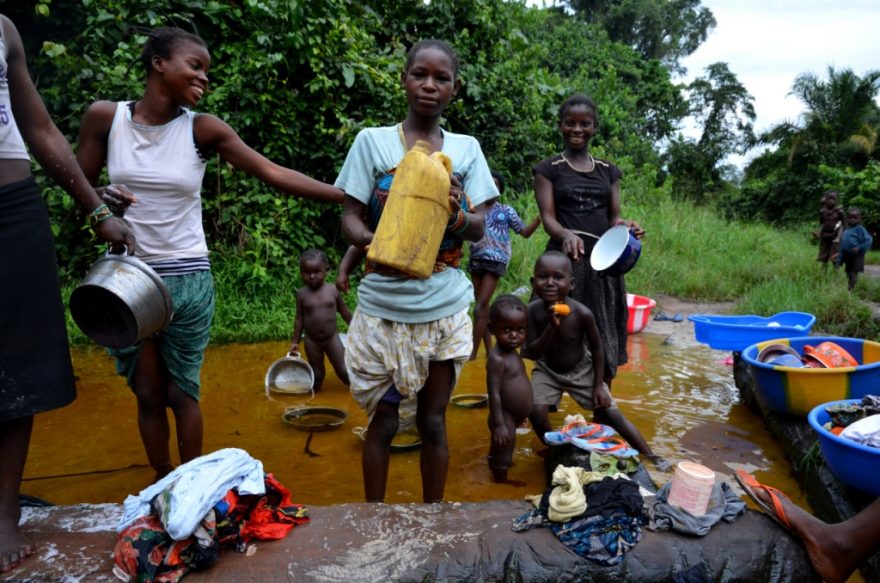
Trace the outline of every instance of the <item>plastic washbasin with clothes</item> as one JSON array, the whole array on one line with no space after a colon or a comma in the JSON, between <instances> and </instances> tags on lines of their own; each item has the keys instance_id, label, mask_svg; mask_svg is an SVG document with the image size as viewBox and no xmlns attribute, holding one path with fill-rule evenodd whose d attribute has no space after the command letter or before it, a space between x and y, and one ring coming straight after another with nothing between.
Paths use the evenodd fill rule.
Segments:
<instances>
[{"instance_id":1,"label":"plastic washbasin with clothes","mask_svg":"<svg viewBox=\"0 0 880 583\"><path fill-rule=\"evenodd\" d=\"M880 343L862 339L841 337L803 337L775 339L751 345L742 352L742 359L749 367L757 397L773 412L805 417L817 406L830 401L860 398L877 392L880 385ZM836 355L845 366L829 367L825 366L804 366L804 355L809 356L808 346L816 348L826 343L837 346L844 352ZM801 366L793 366L776 362L761 362L757 356L764 350L775 345L789 346L794 354L801 356ZM820 358L831 364L835 362L822 354ZM846 366L850 358L857 366ZM812 354L820 354L817 348Z\"/></svg>"},{"instance_id":2,"label":"plastic washbasin with clothes","mask_svg":"<svg viewBox=\"0 0 880 583\"><path fill-rule=\"evenodd\" d=\"M833 419L828 409L841 405L858 405L862 399L850 399L819 404L811 410L808 416L808 422L817 435L820 448L827 466L834 475L843 482L852 487L873 496L880 496L880 448L865 445L847 437L845 431L838 436L825 426ZM848 427L852 427L857 423L873 422L880 430L880 415L876 414L856 422Z\"/></svg>"}]
</instances>

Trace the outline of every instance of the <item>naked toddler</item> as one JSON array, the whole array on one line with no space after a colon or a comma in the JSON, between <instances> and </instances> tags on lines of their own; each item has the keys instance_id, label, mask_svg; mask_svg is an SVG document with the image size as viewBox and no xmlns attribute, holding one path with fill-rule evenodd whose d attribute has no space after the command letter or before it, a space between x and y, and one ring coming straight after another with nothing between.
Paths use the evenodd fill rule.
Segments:
<instances>
[{"instance_id":1,"label":"naked toddler","mask_svg":"<svg viewBox=\"0 0 880 583\"><path fill-rule=\"evenodd\" d=\"M489 403L489 413L488 422L492 437L488 461L495 482L503 482L520 485L507 479L507 471L511 465L516 439L516 427L526 419L531 411L533 402L531 385L517 349L525 342L527 322L527 307L514 295L501 295L490 306L488 327L497 342L489 352L486 367Z\"/></svg>"},{"instance_id":2,"label":"naked toddler","mask_svg":"<svg viewBox=\"0 0 880 583\"><path fill-rule=\"evenodd\" d=\"M328 258L321 250L310 249L302 253L300 260L300 270L305 286L298 290L296 298L296 315L292 342L289 352L290 356L299 356L299 344L305 330L305 339L304 346L307 359L314 372L313 390L319 391L325 377L324 353L325 352L342 384L349 385L349 380L344 361L344 348L339 337L336 317L337 311L348 324L353 316L336 287L325 281L329 268Z\"/></svg>"}]
</instances>

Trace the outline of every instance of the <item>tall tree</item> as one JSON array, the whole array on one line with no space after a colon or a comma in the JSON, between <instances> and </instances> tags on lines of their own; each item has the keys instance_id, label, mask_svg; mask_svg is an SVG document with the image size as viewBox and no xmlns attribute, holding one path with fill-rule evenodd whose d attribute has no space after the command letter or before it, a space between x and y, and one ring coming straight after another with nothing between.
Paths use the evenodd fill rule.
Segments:
<instances>
[{"instance_id":1,"label":"tall tree","mask_svg":"<svg viewBox=\"0 0 880 583\"><path fill-rule=\"evenodd\" d=\"M857 181L841 181L835 177L857 175L880 156L877 146L877 135L880 128L880 110L875 101L880 89L880 71L870 71L860 77L848 69L837 70L828 66L826 80L811 73L801 74L795 79L791 93L800 99L808 110L796 121L783 121L761 136L759 141L772 147L747 167L743 193L744 204L751 209L750 214L783 221L812 217L821 192L829 188L841 190L841 200L845 204L861 190L852 188Z\"/></svg>"},{"instance_id":2,"label":"tall tree","mask_svg":"<svg viewBox=\"0 0 880 583\"><path fill-rule=\"evenodd\" d=\"M710 30L715 27L716 21L710 10L702 6L700 0L562 0L566 5L578 15L590 22L600 25L607 31L611 40L631 46L640 52L644 58L659 60L676 72L683 72L680 60L694 52L705 40Z\"/></svg>"},{"instance_id":3,"label":"tall tree","mask_svg":"<svg viewBox=\"0 0 880 583\"><path fill-rule=\"evenodd\" d=\"M678 194L696 201L702 201L710 191L719 187L724 180L722 173L722 161L731 154L743 153L751 147L755 140L753 129L755 114L752 97L726 63L719 62L706 66L704 77L697 78L687 88L690 106L690 115L701 129L699 140L691 140L680 137L672 142L668 151L669 169L674 181L674 189Z\"/></svg>"}]
</instances>

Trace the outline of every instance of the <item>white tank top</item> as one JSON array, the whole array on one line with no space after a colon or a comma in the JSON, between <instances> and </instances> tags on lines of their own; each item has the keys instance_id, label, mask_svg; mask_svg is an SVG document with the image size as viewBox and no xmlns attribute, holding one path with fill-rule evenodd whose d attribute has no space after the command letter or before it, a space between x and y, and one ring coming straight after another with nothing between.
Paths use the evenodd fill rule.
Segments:
<instances>
[{"instance_id":1,"label":"white tank top","mask_svg":"<svg viewBox=\"0 0 880 583\"><path fill-rule=\"evenodd\" d=\"M112 183L125 185L136 195L137 203L130 206L124 217L131 224L137 243L136 255L149 263L178 259L207 258L208 252L202 222L202 212L200 192L206 164L198 154L193 136L194 113L188 110L165 125L155 126L142 125L132 121L129 102L119 102L108 137L107 162L109 177Z\"/></svg>"},{"instance_id":2,"label":"white tank top","mask_svg":"<svg viewBox=\"0 0 880 583\"><path fill-rule=\"evenodd\" d=\"M7 76L7 62L8 48L4 39L0 35L0 159L21 159L30 160L24 141L18 129L12 111L10 94Z\"/></svg>"}]
</instances>

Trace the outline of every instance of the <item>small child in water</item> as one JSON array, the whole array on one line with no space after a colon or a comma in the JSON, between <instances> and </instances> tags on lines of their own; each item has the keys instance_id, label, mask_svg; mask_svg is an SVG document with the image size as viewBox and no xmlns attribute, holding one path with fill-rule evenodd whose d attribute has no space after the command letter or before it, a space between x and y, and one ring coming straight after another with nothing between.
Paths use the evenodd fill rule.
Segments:
<instances>
[{"instance_id":1,"label":"small child in water","mask_svg":"<svg viewBox=\"0 0 880 583\"><path fill-rule=\"evenodd\" d=\"M300 270L305 286L298 290L296 298L296 315L291 347L288 353L292 356L300 356L299 345L304 331L306 335L304 344L307 360L314 372L313 390L320 391L325 376L324 354L325 352L342 384L349 385L349 380L344 361L344 349L338 333L336 314L340 314L346 323L351 323L352 315L339 292L334 286L325 282L329 268L329 260L324 252L316 249L310 249L303 252L300 258Z\"/></svg>"},{"instance_id":2,"label":"small child in water","mask_svg":"<svg viewBox=\"0 0 880 583\"><path fill-rule=\"evenodd\" d=\"M529 303L526 347L530 358L536 359L532 375L532 385L534 404L529 419L536 433L543 441L545 433L553 430L548 418L549 408L558 406L564 391L568 393L582 408L593 411L595 422L611 426L633 447L652 461L659 470L666 471L671 467L667 461L655 455L639 431L618 409L604 379L605 353L594 315L585 305L568 296L574 283L570 259L560 251L547 251L536 260L532 284L538 299Z\"/></svg>"},{"instance_id":3,"label":"small child in water","mask_svg":"<svg viewBox=\"0 0 880 583\"><path fill-rule=\"evenodd\" d=\"M836 261L836 265L844 264L848 282L848 290L852 291L855 286L859 273L864 271L865 256L873 243L873 239L869 232L861 225L861 210L856 207L850 207L847 211L846 220L847 226L842 235L838 257Z\"/></svg>"},{"instance_id":4,"label":"small child in water","mask_svg":"<svg viewBox=\"0 0 880 583\"><path fill-rule=\"evenodd\" d=\"M527 309L524 303L514 295L502 295L495 300L489 310L488 326L497 342L488 354L486 368L489 403L488 425L491 432L491 444L488 461L495 482L517 484L507 480L507 471L511 465L516 439L516 429L528 416L532 409L533 402L531 385L517 349L526 341Z\"/></svg>"}]
</instances>

